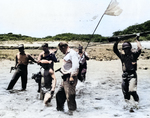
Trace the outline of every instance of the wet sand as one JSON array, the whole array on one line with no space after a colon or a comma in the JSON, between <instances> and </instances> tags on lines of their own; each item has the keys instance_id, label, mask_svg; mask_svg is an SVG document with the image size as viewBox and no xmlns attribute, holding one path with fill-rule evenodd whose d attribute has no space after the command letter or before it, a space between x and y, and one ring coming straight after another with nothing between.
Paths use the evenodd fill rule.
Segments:
<instances>
[{"instance_id":1,"label":"wet sand","mask_svg":"<svg viewBox=\"0 0 150 118\"><path fill-rule=\"evenodd\" d=\"M56 109L56 103L55 94L49 106L44 106L43 101L39 100L39 93L37 93L37 84L32 78L31 80L32 73L37 73L41 67L36 64L29 64L28 68L29 68L27 91L17 91L21 89L20 78L14 87L13 94L5 90L7 87L14 72L9 73L11 66L14 66L14 61L5 60L1 60L0 63L1 68L0 71L0 96L1 94L0 101L0 117L3 118L50 118L48 117L57 118L100 118L98 117L107 118L129 118L133 117L140 118L150 118L150 97L149 93L150 89L150 77L149 79L150 71L150 60L144 60L140 59L138 62L138 68L137 72L138 76L138 83L137 90L140 98L139 109L132 113L130 113L128 109L124 109L125 104L121 88L121 77L122 73L120 60L104 61L89 60L88 63L87 77L86 81L82 84L79 80L76 90L77 95L76 96L77 106L77 110L73 113L73 117L68 115L63 112L58 112ZM57 72L56 75L57 80L57 84L55 92L56 93L61 83L61 73ZM61 62L54 65L55 70L61 66ZM65 105L65 111L69 110L66 103Z\"/></svg>"}]
</instances>

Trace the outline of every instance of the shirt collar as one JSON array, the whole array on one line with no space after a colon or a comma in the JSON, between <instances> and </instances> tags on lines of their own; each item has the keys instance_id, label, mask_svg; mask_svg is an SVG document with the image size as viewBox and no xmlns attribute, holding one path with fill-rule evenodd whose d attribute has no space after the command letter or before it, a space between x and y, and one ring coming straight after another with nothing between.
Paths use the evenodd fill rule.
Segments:
<instances>
[{"instance_id":1,"label":"shirt collar","mask_svg":"<svg viewBox=\"0 0 150 118\"><path fill-rule=\"evenodd\" d=\"M67 55L70 51L72 49L68 48L66 54L64 55Z\"/></svg>"}]
</instances>

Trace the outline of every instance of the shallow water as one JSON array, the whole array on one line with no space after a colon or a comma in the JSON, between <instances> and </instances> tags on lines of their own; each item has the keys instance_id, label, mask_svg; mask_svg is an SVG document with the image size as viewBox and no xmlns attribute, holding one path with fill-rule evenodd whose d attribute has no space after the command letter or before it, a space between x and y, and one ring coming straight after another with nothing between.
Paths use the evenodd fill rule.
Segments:
<instances>
[{"instance_id":1,"label":"shallow water","mask_svg":"<svg viewBox=\"0 0 150 118\"><path fill-rule=\"evenodd\" d=\"M69 117L78 118L111 118L115 117L124 118L131 117L142 118L146 118L150 117L150 97L149 93L150 89L150 81L149 77L150 71L150 60L139 60L138 63L138 93L140 98L139 109L132 113L130 113L128 109L124 109L125 104L122 93L121 88L121 75L122 73L121 68L121 64L120 60L108 61L98 61L92 60L88 61L88 65L87 76L86 82L82 83L79 80L76 90L76 94L77 110L73 113L73 117L68 115L63 112L58 112L56 109L56 105L55 94L49 106L44 106L43 102L39 98L39 93L37 93L37 84L32 78L31 80L32 73L36 73L40 70L40 66L36 64L30 64L28 67L29 69L27 91L17 91L21 89L21 85L20 78L14 87L14 91L15 92L11 93L5 90L14 72L9 73L10 67L14 65L13 61L4 60L0 62L1 67L0 72L0 93L1 97L0 98L0 117L3 118L50 118L48 117L55 118L71 118ZM61 83L61 73L57 72L56 74L57 82L57 86L55 92L56 93ZM57 63L55 66L55 70L61 66L61 63ZM65 102L65 113L68 109ZM148 67L148 69L144 70L145 67ZM143 69L139 69L139 67L142 68Z\"/></svg>"}]
</instances>

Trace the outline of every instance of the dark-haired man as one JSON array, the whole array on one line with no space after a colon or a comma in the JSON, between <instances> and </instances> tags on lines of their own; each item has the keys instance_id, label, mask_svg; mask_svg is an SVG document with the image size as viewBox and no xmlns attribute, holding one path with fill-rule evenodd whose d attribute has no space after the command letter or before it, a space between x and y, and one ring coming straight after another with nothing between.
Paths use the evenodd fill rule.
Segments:
<instances>
[{"instance_id":1,"label":"dark-haired man","mask_svg":"<svg viewBox=\"0 0 150 118\"><path fill-rule=\"evenodd\" d=\"M114 45L113 49L115 53L120 59L122 63L122 72L123 70L122 79L122 93L123 91L125 101L128 102L130 100L130 96L133 96L134 100L134 101L138 103L139 101L139 97L136 91L137 89L137 72L136 74L137 66L137 60L140 54L141 54L141 50L142 48L140 42L138 41L139 37L140 36L135 37L137 38L136 43L137 41L137 50L133 52L131 49L132 49L132 46L130 42L124 42L122 45L122 49L124 53L119 52L118 48L117 48L119 41L117 41Z\"/></svg>"},{"instance_id":2,"label":"dark-haired man","mask_svg":"<svg viewBox=\"0 0 150 118\"><path fill-rule=\"evenodd\" d=\"M44 95L44 97L40 99L44 99L44 103L47 105L51 100L53 96L55 90L56 82L56 78L54 72L53 65L54 67L54 62L57 62L58 61L56 57L55 58L55 54L54 52L50 52L49 48L48 47L48 43L44 43L42 46L43 51L39 54L38 61L38 62L44 69L44 85L42 87L41 92L40 90L38 91L43 93L40 93Z\"/></svg>"},{"instance_id":3,"label":"dark-haired man","mask_svg":"<svg viewBox=\"0 0 150 118\"><path fill-rule=\"evenodd\" d=\"M32 58L30 54L26 53L24 50L24 45L22 44L21 43L18 47L19 53L17 53L16 58L16 63L15 65L16 71L13 76L12 79L9 84L7 88L7 90L13 89L13 88L15 84L19 78L20 76L21 78L22 86L22 90L26 90L27 82L28 69L27 69L29 61L30 60L36 63L38 62L36 61Z\"/></svg>"},{"instance_id":4,"label":"dark-haired man","mask_svg":"<svg viewBox=\"0 0 150 118\"><path fill-rule=\"evenodd\" d=\"M76 107L75 94L76 93L75 90L77 83L77 77L79 66L79 62L78 55L76 51L72 49L70 49L67 43L62 43L62 42L58 44L58 46L61 52L65 55L63 59L63 64L61 70L62 74L63 72L62 80L63 78L63 83L56 95L57 110L60 111L64 110L64 104L67 99L67 101L69 111L73 111L76 110L77 106Z\"/></svg>"},{"instance_id":5,"label":"dark-haired man","mask_svg":"<svg viewBox=\"0 0 150 118\"><path fill-rule=\"evenodd\" d=\"M89 60L89 58L87 52L83 52L83 46L79 45L78 49L79 63L79 68L78 79L82 82L84 82L86 78L87 65L87 61L85 60Z\"/></svg>"}]
</instances>

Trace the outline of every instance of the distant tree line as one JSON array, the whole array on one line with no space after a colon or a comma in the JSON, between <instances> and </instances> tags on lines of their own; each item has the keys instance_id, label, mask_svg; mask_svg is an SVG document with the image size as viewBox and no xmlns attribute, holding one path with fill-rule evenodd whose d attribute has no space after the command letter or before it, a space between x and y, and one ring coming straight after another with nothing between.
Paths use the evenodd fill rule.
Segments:
<instances>
[{"instance_id":1,"label":"distant tree line","mask_svg":"<svg viewBox=\"0 0 150 118\"><path fill-rule=\"evenodd\" d=\"M127 27L125 30L121 31L117 31L113 33L113 36L123 35L137 33L148 31L150 31L150 20L148 21L147 21L141 24L138 24ZM148 36L140 37L140 40L150 40L150 35L146 35Z\"/></svg>"},{"instance_id":2,"label":"distant tree line","mask_svg":"<svg viewBox=\"0 0 150 118\"><path fill-rule=\"evenodd\" d=\"M63 41L61 40L68 41L87 41L91 39L92 42L107 42L107 37L102 37L101 35L97 34L93 35L93 36L90 34L79 34L67 33L59 34L55 36L49 36L42 38L37 38L23 35L19 34L19 35L17 34L10 33L6 34L0 34L0 41L6 41L13 40L18 41L20 40L32 42L33 41Z\"/></svg>"},{"instance_id":3,"label":"distant tree line","mask_svg":"<svg viewBox=\"0 0 150 118\"><path fill-rule=\"evenodd\" d=\"M37 41L58 41L62 40L69 41L86 41L91 40L93 42L108 42L108 37L104 37L98 34L94 34L92 37L92 34L79 34L67 33L59 34L55 36L48 36L41 38L37 38L23 35L19 34L14 34L10 32L11 33L5 34L0 34L0 41L6 41L13 40L17 41L21 40L30 42ZM113 36L123 35L128 34L138 33L148 31L150 31L150 20L148 21L147 21L141 24L138 24L131 26L128 27L122 31L119 31L113 32ZM150 40L150 35L145 36L147 37L141 37L140 40Z\"/></svg>"}]
</instances>

